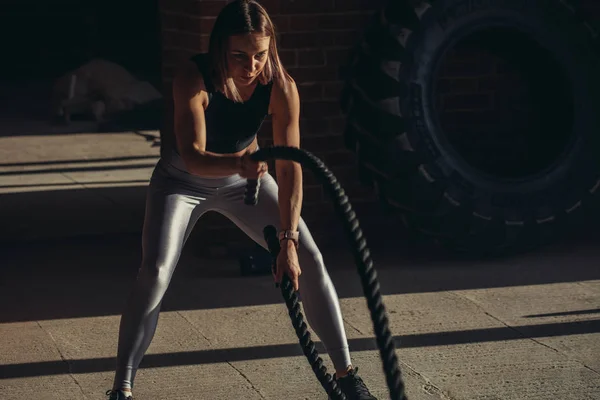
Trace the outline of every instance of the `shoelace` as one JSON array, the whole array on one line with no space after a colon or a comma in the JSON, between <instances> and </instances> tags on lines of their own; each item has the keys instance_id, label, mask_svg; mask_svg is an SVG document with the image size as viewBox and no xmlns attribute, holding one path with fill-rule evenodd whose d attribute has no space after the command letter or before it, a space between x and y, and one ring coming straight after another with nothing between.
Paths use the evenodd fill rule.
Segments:
<instances>
[{"instance_id":1,"label":"shoelace","mask_svg":"<svg viewBox=\"0 0 600 400\"><path fill-rule=\"evenodd\" d=\"M105 394L106 396L110 396L115 392L112 390L108 390ZM131 396L127 397L125 397L125 400L133 400L133 397ZM118 394L117 392L117 397L116 397L118 400L119 396L118 398ZM109 398L109 400L110 400L110 397Z\"/></svg>"}]
</instances>

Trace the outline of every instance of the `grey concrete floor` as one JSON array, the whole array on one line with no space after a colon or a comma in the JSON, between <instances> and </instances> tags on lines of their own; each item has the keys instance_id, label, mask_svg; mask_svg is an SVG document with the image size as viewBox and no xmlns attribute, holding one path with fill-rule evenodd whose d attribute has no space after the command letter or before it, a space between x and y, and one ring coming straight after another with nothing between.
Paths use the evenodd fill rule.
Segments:
<instances>
[{"instance_id":1,"label":"grey concrete floor","mask_svg":"<svg viewBox=\"0 0 600 400\"><path fill-rule=\"evenodd\" d=\"M143 211L144 187L159 153L148 138L158 133L60 133L13 135L5 133L0 136L0 213L3 227L0 258L0 399L102 399L112 383L120 313L139 264L139 221ZM522 256L486 262L447 260L427 254L416 256L396 252L394 248L377 248L373 253L409 400L513 400L536 399L600 400L600 248L593 242L559 245ZM136 399L327 399L300 349L284 305L269 276L240 277L236 259L203 259L187 245L165 299L157 332L136 378ZM382 399L389 398L366 301L350 255L338 249L324 249L325 259L339 294L354 363L375 395ZM317 336L312 335L329 370L332 366Z\"/></svg>"}]
</instances>

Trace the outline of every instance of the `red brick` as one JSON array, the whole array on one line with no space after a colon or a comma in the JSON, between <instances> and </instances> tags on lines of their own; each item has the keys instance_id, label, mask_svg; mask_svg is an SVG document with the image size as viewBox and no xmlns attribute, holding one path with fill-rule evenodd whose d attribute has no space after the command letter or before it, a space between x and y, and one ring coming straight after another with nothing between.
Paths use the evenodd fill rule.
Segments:
<instances>
[{"instance_id":1,"label":"red brick","mask_svg":"<svg viewBox=\"0 0 600 400\"><path fill-rule=\"evenodd\" d=\"M362 13L345 13L343 14L328 14L322 15L317 18L312 17L317 23L318 28L324 30L335 30L346 29L355 30L359 27L365 26L369 16Z\"/></svg>"},{"instance_id":2,"label":"red brick","mask_svg":"<svg viewBox=\"0 0 600 400\"><path fill-rule=\"evenodd\" d=\"M199 15L204 17L211 16L217 16L228 2L229 1L216 0L212 1L202 0L198 0L197 11Z\"/></svg>"},{"instance_id":3,"label":"red brick","mask_svg":"<svg viewBox=\"0 0 600 400\"><path fill-rule=\"evenodd\" d=\"M171 12L185 12L189 13L190 9L193 5L194 1L192 0L160 0L160 10L164 12L164 11Z\"/></svg>"},{"instance_id":4,"label":"red brick","mask_svg":"<svg viewBox=\"0 0 600 400\"><path fill-rule=\"evenodd\" d=\"M323 99L329 99L333 100L338 101L340 97L341 91L343 87L343 82L337 81L339 82L327 82L323 84Z\"/></svg>"},{"instance_id":5,"label":"red brick","mask_svg":"<svg viewBox=\"0 0 600 400\"><path fill-rule=\"evenodd\" d=\"M331 232L330 225L336 217L330 200L329 199L329 195L325 194L323 198L327 197L327 201L319 204L310 204L303 206L302 213L303 218L307 224L308 227L314 235L315 233L327 230Z\"/></svg>"},{"instance_id":6,"label":"red brick","mask_svg":"<svg viewBox=\"0 0 600 400\"><path fill-rule=\"evenodd\" d=\"M322 186L317 177L307 166L303 165L303 186L306 187ZM318 154L314 152L307 149L304 149L312 153L317 157L317 158L322 159Z\"/></svg>"},{"instance_id":7,"label":"red brick","mask_svg":"<svg viewBox=\"0 0 600 400\"><path fill-rule=\"evenodd\" d=\"M163 12L161 15L161 23L163 32L166 30L175 30L188 33L205 34L209 34L214 24L215 18L199 18L184 14Z\"/></svg>"},{"instance_id":8,"label":"red brick","mask_svg":"<svg viewBox=\"0 0 600 400\"><path fill-rule=\"evenodd\" d=\"M316 14L324 12L330 12L334 10L334 0L279 0L279 11L283 14Z\"/></svg>"},{"instance_id":9,"label":"red brick","mask_svg":"<svg viewBox=\"0 0 600 400\"><path fill-rule=\"evenodd\" d=\"M324 161L329 167L346 166L352 165L356 163L356 158L354 154L350 151L346 150L337 150L330 153L326 154Z\"/></svg>"},{"instance_id":10,"label":"red brick","mask_svg":"<svg viewBox=\"0 0 600 400\"><path fill-rule=\"evenodd\" d=\"M275 15L280 13L281 11L281 1L279 0L259 0L260 5L265 9L271 18Z\"/></svg>"},{"instance_id":11,"label":"red brick","mask_svg":"<svg viewBox=\"0 0 600 400\"><path fill-rule=\"evenodd\" d=\"M345 129L346 125L346 118L343 116L337 116L339 117L330 118L328 121L329 126L329 130L331 133L338 134L342 134Z\"/></svg>"},{"instance_id":12,"label":"red brick","mask_svg":"<svg viewBox=\"0 0 600 400\"><path fill-rule=\"evenodd\" d=\"M189 58L197 53L197 51L190 49L163 49L162 54L163 62L172 65L176 65Z\"/></svg>"},{"instance_id":13,"label":"red brick","mask_svg":"<svg viewBox=\"0 0 600 400\"><path fill-rule=\"evenodd\" d=\"M286 69L291 67L295 67L298 65L297 62L297 51L295 50L284 49L280 50L278 48L278 53L281 60L281 61Z\"/></svg>"},{"instance_id":14,"label":"red brick","mask_svg":"<svg viewBox=\"0 0 600 400\"><path fill-rule=\"evenodd\" d=\"M217 16L218 14L227 3L225 0L221 1L189 0L169 0L163 2L162 11L172 11L179 12L184 14L202 17Z\"/></svg>"},{"instance_id":15,"label":"red brick","mask_svg":"<svg viewBox=\"0 0 600 400\"><path fill-rule=\"evenodd\" d=\"M160 14L161 34L163 34L166 29L175 29L184 24L179 21L180 18L187 19L179 14L173 14L172 12L168 12L162 11ZM184 30L190 31L188 28Z\"/></svg>"},{"instance_id":16,"label":"red brick","mask_svg":"<svg viewBox=\"0 0 600 400\"><path fill-rule=\"evenodd\" d=\"M362 30L357 30L332 31L329 33L330 37L329 41L332 42L332 46L345 46L349 47L354 46L363 34Z\"/></svg>"},{"instance_id":17,"label":"red brick","mask_svg":"<svg viewBox=\"0 0 600 400\"><path fill-rule=\"evenodd\" d=\"M345 64L349 58L350 48L329 48L325 50L326 60L329 65L336 65Z\"/></svg>"},{"instance_id":18,"label":"red brick","mask_svg":"<svg viewBox=\"0 0 600 400\"><path fill-rule=\"evenodd\" d=\"M168 79L172 79L174 76L175 68L174 66L163 63L162 67L162 74L163 78Z\"/></svg>"},{"instance_id":19,"label":"red brick","mask_svg":"<svg viewBox=\"0 0 600 400\"><path fill-rule=\"evenodd\" d=\"M302 105L302 114L306 116L315 117L329 117L339 115L341 114L341 109L339 103L335 101L317 101L313 102L307 102Z\"/></svg>"},{"instance_id":20,"label":"red brick","mask_svg":"<svg viewBox=\"0 0 600 400\"><path fill-rule=\"evenodd\" d=\"M202 35L175 31L164 30L162 38L163 42L163 48L168 49L187 49L195 51L201 51L202 47L205 40Z\"/></svg>"},{"instance_id":21,"label":"red brick","mask_svg":"<svg viewBox=\"0 0 600 400\"><path fill-rule=\"evenodd\" d=\"M304 187L303 194L303 204L308 204L321 203L323 200L323 190L321 186L310 186L308 187Z\"/></svg>"},{"instance_id":22,"label":"red brick","mask_svg":"<svg viewBox=\"0 0 600 400\"><path fill-rule=\"evenodd\" d=\"M312 49L308 50L298 50L298 66L321 66L325 64L325 58L323 50L319 49Z\"/></svg>"},{"instance_id":23,"label":"red brick","mask_svg":"<svg viewBox=\"0 0 600 400\"><path fill-rule=\"evenodd\" d=\"M320 48L323 46L332 44L332 38L329 36L323 35L317 32L306 32L302 33L284 32L281 33L280 44L281 48L291 48L295 49L304 48Z\"/></svg>"},{"instance_id":24,"label":"red brick","mask_svg":"<svg viewBox=\"0 0 600 400\"><path fill-rule=\"evenodd\" d=\"M343 137L330 135L328 136L316 136L308 137L304 138L303 142L302 147L309 151L314 152L318 151L324 153L328 153L337 151L341 148L343 148Z\"/></svg>"},{"instance_id":25,"label":"red brick","mask_svg":"<svg viewBox=\"0 0 600 400\"><path fill-rule=\"evenodd\" d=\"M270 17L272 21L275 26L275 28L278 33L283 32L289 31L290 29L290 16L284 15L270 15Z\"/></svg>"},{"instance_id":26,"label":"red brick","mask_svg":"<svg viewBox=\"0 0 600 400\"><path fill-rule=\"evenodd\" d=\"M295 80L296 82L301 83L313 82L334 81L339 79L339 73L338 68L334 67L326 66L321 67L299 68L289 68L289 72Z\"/></svg>"},{"instance_id":27,"label":"red brick","mask_svg":"<svg viewBox=\"0 0 600 400\"><path fill-rule=\"evenodd\" d=\"M216 21L216 18L202 18L201 20L202 22L199 27L200 33L207 35L210 35Z\"/></svg>"},{"instance_id":28,"label":"red brick","mask_svg":"<svg viewBox=\"0 0 600 400\"><path fill-rule=\"evenodd\" d=\"M335 11L372 11L378 8L384 3L383 0L335 0Z\"/></svg>"},{"instance_id":29,"label":"red brick","mask_svg":"<svg viewBox=\"0 0 600 400\"><path fill-rule=\"evenodd\" d=\"M314 83L312 84L304 84L298 85L298 89L300 98L302 102L309 100L321 100L323 96L323 87L319 84Z\"/></svg>"},{"instance_id":30,"label":"red brick","mask_svg":"<svg viewBox=\"0 0 600 400\"><path fill-rule=\"evenodd\" d=\"M300 131L301 137L312 136L321 136L325 135L329 133L329 129L328 120L325 118L318 118L313 116L309 116L303 117L301 114L300 125ZM302 104L301 109L302 111Z\"/></svg>"},{"instance_id":31,"label":"red brick","mask_svg":"<svg viewBox=\"0 0 600 400\"><path fill-rule=\"evenodd\" d=\"M308 31L317 30L319 27L319 20L313 15L291 15L290 18L290 31Z\"/></svg>"},{"instance_id":32,"label":"red brick","mask_svg":"<svg viewBox=\"0 0 600 400\"><path fill-rule=\"evenodd\" d=\"M332 231L344 229L339 217L339 211L334 208L330 193L324 193L324 201L320 204L312 206L305 211L306 219L310 222L313 232L323 232L331 234Z\"/></svg>"}]
</instances>

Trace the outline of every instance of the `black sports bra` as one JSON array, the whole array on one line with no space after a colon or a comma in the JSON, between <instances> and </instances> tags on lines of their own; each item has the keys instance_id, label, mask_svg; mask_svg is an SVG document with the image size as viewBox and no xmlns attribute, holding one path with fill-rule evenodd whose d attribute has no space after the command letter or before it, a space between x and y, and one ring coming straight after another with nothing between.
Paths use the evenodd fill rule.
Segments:
<instances>
[{"instance_id":1,"label":"black sports bra","mask_svg":"<svg viewBox=\"0 0 600 400\"><path fill-rule=\"evenodd\" d=\"M250 99L242 103L237 103L227 98L220 91L216 91L209 77L207 65L207 53L200 53L191 58L203 75L206 88L209 95L209 104L205 110L206 132L206 150L215 153L234 153L242 150L252 143L268 113L272 84L262 85L259 81Z\"/></svg>"}]
</instances>

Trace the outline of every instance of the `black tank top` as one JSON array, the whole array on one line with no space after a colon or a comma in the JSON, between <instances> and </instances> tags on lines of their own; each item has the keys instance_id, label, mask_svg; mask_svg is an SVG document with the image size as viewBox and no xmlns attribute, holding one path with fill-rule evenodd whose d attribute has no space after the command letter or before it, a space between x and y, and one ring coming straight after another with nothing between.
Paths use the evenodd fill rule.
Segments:
<instances>
[{"instance_id":1,"label":"black tank top","mask_svg":"<svg viewBox=\"0 0 600 400\"><path fill-rule=\"evenodd\" d=\"M242 103L237 103L227 98L222 92L215 90L208 73L207 62L208 58L206 52L194 56L190 59L195 63L202 74L209 97L209 104L205 110L206 132L206 151L217 153L234 153L242 150L252 143L268 113L272 84L262 85L259 81L250 99Z\"/></svg>"}]
</instances>

